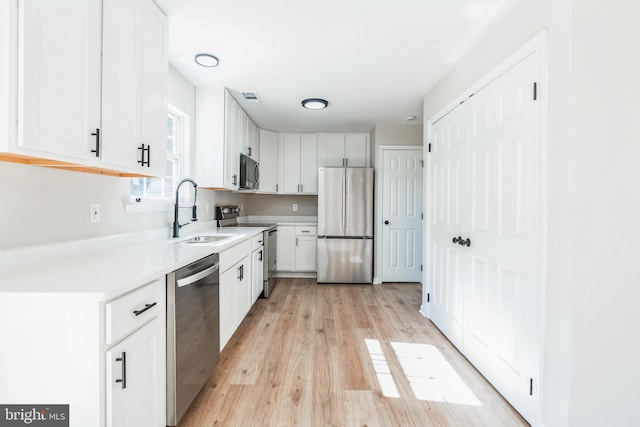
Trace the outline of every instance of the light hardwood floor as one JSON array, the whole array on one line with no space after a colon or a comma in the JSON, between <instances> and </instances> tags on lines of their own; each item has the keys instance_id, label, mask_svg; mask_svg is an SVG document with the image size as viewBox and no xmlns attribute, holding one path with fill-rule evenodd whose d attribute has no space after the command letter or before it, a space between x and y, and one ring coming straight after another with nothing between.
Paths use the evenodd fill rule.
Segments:
<instances>
[{"instance_id":1,"label":"light hardwood floor","mask_svg":"<svg viewBox=\"0 0 640 427\"><path fill-rule=\"evenodd\" d=\"M370 426L524 426L528 425L427 319L420 315L421 290L418 284L350 285L319 285L311 279L280 279L270 299L259 299L223 351L220 362L206 385L181 422L179 427L226 426Z\"/></svg>"}]
</instances>

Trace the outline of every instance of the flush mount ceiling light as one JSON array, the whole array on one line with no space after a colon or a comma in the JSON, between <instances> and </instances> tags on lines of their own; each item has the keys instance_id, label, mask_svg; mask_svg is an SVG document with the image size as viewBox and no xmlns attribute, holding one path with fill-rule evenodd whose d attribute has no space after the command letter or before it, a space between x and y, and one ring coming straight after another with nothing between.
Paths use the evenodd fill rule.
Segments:
<instances>
[{"instance_id":1,"label":"flush mount ceiling light","mask_svg":"<svg viewBox=\"0 0 640 427\"><path fill-rule=\"evenodd\" d=\"M410 121L414 121L416 118L416 116L414 115L410 115L405 117L405 121L409 122Z\"/></svg>"},{"instance_id":2,"label":"flush mount ceiling light","mask_svg":"<svg viewBox=\"0 0 640 427\"><path fill-rule=\"evenodd\" d=\"M328 101L318 98L309 98L302 101L302 106L305 108L315 110L323 109L327 107L328 105Z\"/></svg>"},{"instance_id":3,"label":"flush mount ceiling light","mask_svg":"<svg viewBox=\"0 0 640 427\"><path fill-rule=\"evenodd\" d=\"M211 68L215 67L219 65L219 60L216 56L209 54L204 53L200 53L195 56L195 62L201 66Z\"/></svg>"}]
</instances>

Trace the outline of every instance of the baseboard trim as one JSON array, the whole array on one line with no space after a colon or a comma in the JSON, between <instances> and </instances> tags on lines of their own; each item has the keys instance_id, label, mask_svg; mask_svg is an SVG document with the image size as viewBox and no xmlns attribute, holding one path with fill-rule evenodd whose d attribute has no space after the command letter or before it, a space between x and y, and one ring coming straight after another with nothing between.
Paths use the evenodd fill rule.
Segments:
<instances>
[{"instance_id":1,"label":"baseboard trim","mask_svg":"<svg viewBox=\"0 0 640 427\"><path fill-rule=\"evenodd\" d=\"M419 311L422 316L426 318L428 318L428 310L426 305L422 304L420 307Z\"/></svg>"}]
</instances>

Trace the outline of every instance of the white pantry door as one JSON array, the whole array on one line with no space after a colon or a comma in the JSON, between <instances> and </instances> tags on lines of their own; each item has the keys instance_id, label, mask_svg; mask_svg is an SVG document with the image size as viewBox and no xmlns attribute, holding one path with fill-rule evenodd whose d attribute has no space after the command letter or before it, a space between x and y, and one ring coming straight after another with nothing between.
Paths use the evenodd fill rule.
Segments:
<instances>
[{"instance_id":1,"label":"white pantry door","mask_svg":"<svg viewBox=\"0 0 640 427\"><path fill-rule=\"evenodd\" d=\"M435 123L432 128L432 150L429 163L430 201L430 256L428 269L431 295L430 318L441 330L528 421L534 422L536 409L535 360L538 353L538 307L540 228L540 104L534 95L534 82L538 81L539 59L538 52L529 56Z\"/></svg>"},{"instance_id":2,"label":"white pantry door","mask_svg":"<svg viewBox=\"0 0 640 427\"><path fill-rule=\"evenodd\" d=\"M540 170L539 127L540 103L533 98L533 84L537 81L539 62L537 54L533 54L518 64L465 103L468 130L467 141L471 156L470 176L471 180L470 218L469 231L465 237L470 239L470 275L465 297L464 353L527 420L532 420L536 408L530 382L534 375L534 356L537 352L537 337L539 266L539 192Z\"/></svg>"},{"instance_id":3,"label":"white pantry door","mask_svg":"<svg viewBox=\"0 0 640 427\"><path fill-rule=\"evenodd\" d=\"M383 251L382 282L420 282L422 277L421 269L422 261L422 193L423 172L422 163L422 147L408 150L387 149L383 150L383 192L382 196L383 212L382 218L383 224L382 243Z\"/></svg>"},{"instance_id":4,"label":"white pantry door","mask_svg":"<svg viewBox=\"0 0 640 427\"><path fill-rule=\"evenodd\" d=\"M462 350L463 326L463 286L467 279L467 253L461 245L453 243L453 238L462 235L468 221L468 210L464 204L469 197L466 182L461 183L461 179L466 179L468 166L468 155L465 142L465 109L460 106L434 124L432 129L433 135L431 162L429 171L431 220L431 246L429 268L431 286L431 319L456 347Z\"/></svg>"}]
</instances>

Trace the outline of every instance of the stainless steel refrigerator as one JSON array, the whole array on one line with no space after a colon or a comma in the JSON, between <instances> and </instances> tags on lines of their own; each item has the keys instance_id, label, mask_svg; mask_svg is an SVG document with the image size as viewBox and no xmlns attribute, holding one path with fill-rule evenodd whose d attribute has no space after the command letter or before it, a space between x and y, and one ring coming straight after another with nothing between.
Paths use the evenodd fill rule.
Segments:
<instances>
[{"instance_id":1,"label":"stainless steel refrigerator","mask_svg":"<svg viewBox=\"0 0 640 427\"><path fill-rule=\"evenodd\" d=\"M322 283L373 283L373 168L320 167L318 177L318 223L317 258L317 282Z\"/></svg>"}]
</instances>

